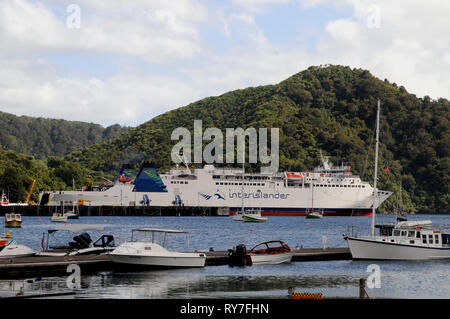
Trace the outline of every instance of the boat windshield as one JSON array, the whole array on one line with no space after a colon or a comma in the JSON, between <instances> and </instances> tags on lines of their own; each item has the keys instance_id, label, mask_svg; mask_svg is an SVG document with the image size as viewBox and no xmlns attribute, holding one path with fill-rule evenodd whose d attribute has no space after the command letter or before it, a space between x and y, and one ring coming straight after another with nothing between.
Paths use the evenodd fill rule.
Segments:
<instances>
[{"instance_id":1,"label":"boat windshield","mask_svg":"<svg viewBox=\"0 0 450 319\"><path fill-rule=\"evenodd\" d=\"M289 246L285 243L281 241L271 241L267 242L264 242L257 245L251 249L251 251L264 250L272 250L277 249L290 250Z\"/></svg>"},{"instance_id":2,"label":"boat windshield","mask_svg":"<svg viewBox=\"0 0 450 319\"><path fill-rule=\"evenodd\" d=\"M156 243L164 247L168 247L168 234L186 234L186 248L189 249L189 233L184 231L165 229L160 229L142 228L140 229L136 229L132 230L131 242L136 241ZM171 246L174 246L178 247L183 246L179 237L178 238L174 237L171 241Z\"/></svg>"}]
</instances>

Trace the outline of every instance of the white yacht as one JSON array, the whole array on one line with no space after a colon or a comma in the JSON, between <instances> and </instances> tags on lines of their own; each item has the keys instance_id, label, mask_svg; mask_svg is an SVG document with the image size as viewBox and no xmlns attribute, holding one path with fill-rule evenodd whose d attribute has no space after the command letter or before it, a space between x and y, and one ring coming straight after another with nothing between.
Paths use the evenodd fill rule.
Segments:
<instances>
[{"instance_id":1,"label":"white yacht","mask_svg":"<svg viewBox=\"0 0 450 319\"><path fill-rule=\"evenodd\" d=\"M421 221L402 221L397 223L389 233L377 236L358 237L360 236L345 237L348 243L353 259L359 259L399 260L420 260L443 259L450 259L450 234L443 233L441 230L433 229L431 221L427 220Z\"/></svg>"},{"instance_id":2,"label":"white yacht","mask_svg":"<svg viewBox=\"0 0 450 319\"><path fill-rule=\"evenodd\" d=\"M444 234L439 230L431 228L431 221L399 221L392 230L392 232L381 232L380 236L375 236L375 217L376 199L377 193L374 191L373 196L371 231L370 236L344 235L344 239L347 240L351 254L354 259L370 259L393 260L414 260L445 259L450 258L450 234ZM374 176L374 187L376 190L378 163L379 126L380 110L380 101L378 101L376 132L375 163Z\"/></svg>"},{"instance_id":3,"label":"white yacht","mask_svg":"<svg viewBox=\"0 0 450 319\"><path fill-rule=\"evenodd\" d=\"M205 253L187 252L176 252L170 251L165 248L167 244L167 234L185 234L187 241L187 248L189 242L188 237L189 233L183 231L166 229L144 228L141 228L132 230L131 242L127 242L119 246L110 253L111 260L115 263L144 267L169 268L198 267L204 267L206 259ZM134 235L144 235L140 238Z\"/></svg>"}]
</instances>

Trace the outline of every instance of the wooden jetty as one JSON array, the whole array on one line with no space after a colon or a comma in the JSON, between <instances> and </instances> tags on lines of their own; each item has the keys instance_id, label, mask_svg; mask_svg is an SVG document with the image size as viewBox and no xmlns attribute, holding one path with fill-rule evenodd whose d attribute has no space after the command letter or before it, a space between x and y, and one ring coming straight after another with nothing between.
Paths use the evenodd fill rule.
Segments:
<instances>
[{"instance_id":1,"label":"wooden jetty","mask_svg":"<svg viewBox=\"0 0 450 319\"><path fill-rule=\"evenodd\" d=\"M291 262L314 261L320 261L343 260L351 260L352 258L349 248L301 248L296 250ZM203 253L205 253L207 257L206 260L206 265L223 265L228 264L228 251L208 251Z\"/></svg>"},{"instance_id":2,"label":"wooden jetty","mask_svg":"<svg viewBox=\"0 0 450 319\"><path fill-rule=\"evenodd\" d=\"M70 264L76 264L80 266L81 274L87 274L99 271L104 271L113 269L113 264L108 255L82 255L80 256L39 256L17 257L10 258L6 257L0 258L0 279L36 277L40 276L43 277L63 275L68 275L67 268Z\"/></svg>"},{"instance_id":3,"label":"wooden jetty","mask_svg":"<svg viewBox=\"0 0 450 319\"><path fill-rule=\"evenodd\" d=\"M114 264L106 253L102 255L59 256L30 256L28 257L0 258L0 279L24 278L37 277L62 276L68 276L67 267L71 264L76 264L80 266L81 274L85 275L103 271L124 271L125 269ZM293 262L312 261L349 260L352 258L348 248L328 248L324 249L318 248L303 248L297 250L292 259ZM206 262L206 266L212 266L225 265L229 264L228 251L201 251L207 255Z\"/></svg>"}]
</instances>

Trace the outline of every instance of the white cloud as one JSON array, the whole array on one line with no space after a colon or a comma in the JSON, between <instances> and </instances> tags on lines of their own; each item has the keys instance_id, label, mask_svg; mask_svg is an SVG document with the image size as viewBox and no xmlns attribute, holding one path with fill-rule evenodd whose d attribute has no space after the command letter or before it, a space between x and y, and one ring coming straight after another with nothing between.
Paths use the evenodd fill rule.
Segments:
<instances>
[{"instance_id":1,"label":"white cloud","mask_svg":"<svg viewBox=\"0 0 450 319\"><path fill-rule=\"evenodd\" d=\"M80 28L67 28L66 20L70 13L61 18L40 2L33 3L22 0L0 1L0 33L2 40L2 50L12 54L20 50L28 50L34 53L41 51L47 52L62 51L68 52L73 51L105 53L116 53L142 57L151 62L164 62L171 61L181 58L189 58L198 53L201 47L201 38L198 28L198 24L207 18L207 10L204 6L197 4L190 0L168 1L136 1L132 2L78 1L80 9Z\"/></svg>"},{"instance_id":2,"label":"white cloud","mask_svg":"<svg viewBox=\"0 0 450 319\"><path fill-rule=\"evenodd\" d=\"M351 19L331 21L327 26L328 37L323 38L318 50L323 59L333 63L338 63L351 65L368 69L375 75L403 85L411 92L420 96L429 95L433 97L450 97L450 79L443 70L450 69L450 65L445 57L450 51L450 44L447 40L450 29L447 18L450 14L450 3L438 1L428 1L410 0L407 4L385 0L347 0L354 7L354 15ZM367 9L375 6L379 8L380 16L380 28L373 27L372 15L375 11Z\"/></svg>"},{"instance_id":3,"label":"white cloud","mask_svg":"<svg viewBox=\"0 0 450 319\"><path fill-rule=\"evenodd\" d=\"M368 69L376 76L404 85L412 94L450 97L450 48L447 18L450 14L450 4L438 1L411 0L406 4L385 0L262 0L232 0L237 6L228 12L197 4L194 0L151 2L138 0L131 3L82 0L78 2L82 10L81 29L67 29L64 21L44 5L20 0L0 2L0 110L12 113L105 123L139 124L167 110L182 106L201 98L251 86L277 83L311 65L328 64L341 64ZM264 33L257 16L266 5L289 2L299 2L299 8L321 5L342 5L345 1L353 10L353 16L330 20L324 29L314 52L300 42L288 49L270 42ZM131 64L131 68L120 66L117 73L103 78L90 74L66 74L41 52L82 52L100 57L110 53L123 56L125 66ZM222 30L227 41L219 53L202 38L201 28L204 23ZM375 4L380 10L380 28L373 27L373 8ZM141 64L129 63L136 57L148 62L146 70L136 70ZM159 68L157 73L149 71L154 66ZM46 4L58 4L56 0Z\"/></svg>"}]
</instances>

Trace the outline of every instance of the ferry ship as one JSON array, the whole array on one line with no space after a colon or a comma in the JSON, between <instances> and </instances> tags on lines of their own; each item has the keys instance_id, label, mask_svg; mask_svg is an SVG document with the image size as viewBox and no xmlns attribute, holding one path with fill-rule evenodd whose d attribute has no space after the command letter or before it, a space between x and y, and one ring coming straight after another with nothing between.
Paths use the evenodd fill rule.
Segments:
<instances>
[{"instance_id":1,"label":"ferry ship","mask_svg":"<svg viewBox=\"0 0 450 319\"><path fill-rule=\"evenodd\" d=\"M160 175L155 168L144 166L139 172L134 169L122 169L112 187L99 188L81 191L61 191L41 193L41 204L57 206L75 204L98 206L173 206L178 205L197 207L228 207L231 216L241 209L243 195L245 207L254 207L260 209L263 216L304 216L311 208L313 199L314 207L323 211L323 216L372 216L373 187L358 176L353 174L350 166L333 167L328 158L321 156L322 165L310 172L254 173L246 173L239 169L216 168L212 165L206 165L201 169L177 168ZM375 209L393 193L389 191L377 190ZM246 190L242 193L242 182Z\"/></svg>"}]
</instances>

